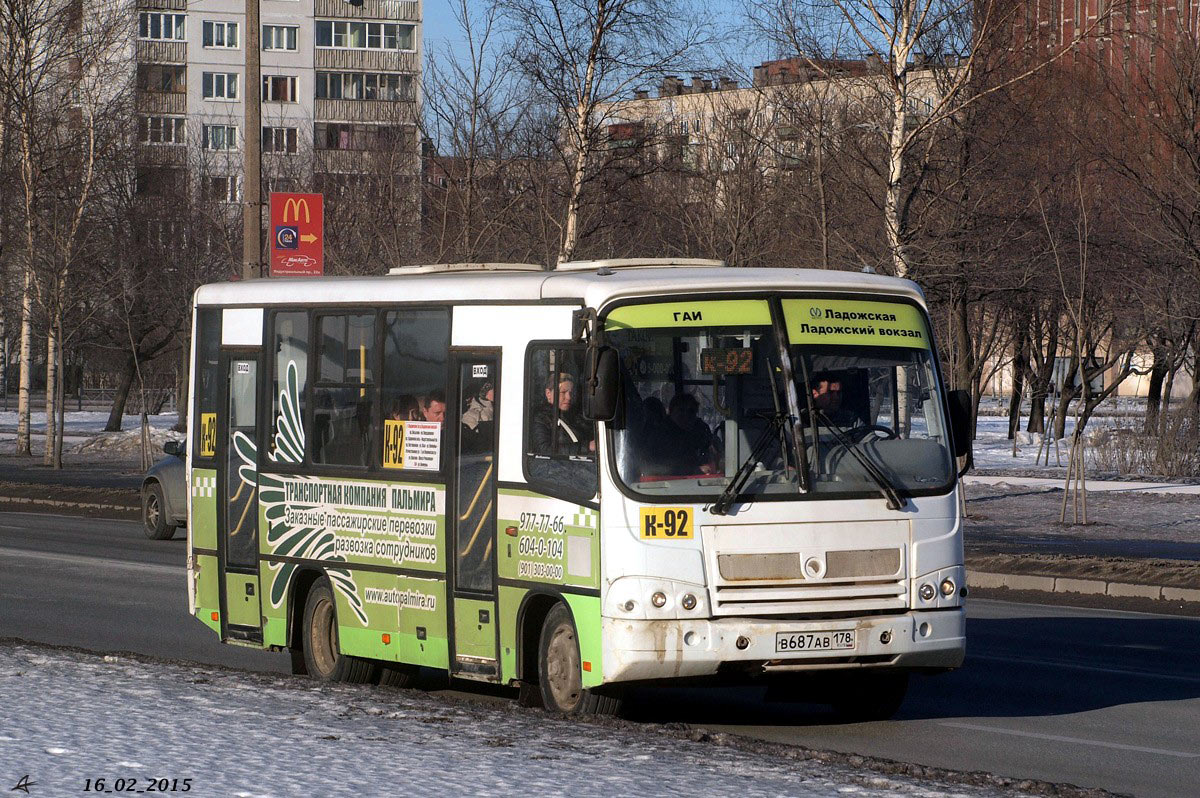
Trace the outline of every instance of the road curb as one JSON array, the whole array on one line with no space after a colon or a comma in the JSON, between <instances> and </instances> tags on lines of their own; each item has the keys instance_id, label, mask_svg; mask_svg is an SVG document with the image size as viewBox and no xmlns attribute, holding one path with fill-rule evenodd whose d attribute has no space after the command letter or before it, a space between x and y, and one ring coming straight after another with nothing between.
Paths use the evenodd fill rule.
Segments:
<instances>
[{"instance_id":1,"label":"road curb","mask_svg":"<svg viewBox=\"0 0 1200 798\"><path fill-rule=\"evenodd\" d=\"M0 504L29 504L66 510L110 511L131 512L137 512L141 509L132 505L123 505L103 503L91 503L43 499L28 497L10 497L0 496Z\"/></svg>"},{"instance_id":2,"label":"road curb","mask_svg":"<svg viewBox=\"0 0 1200 798\"><path fill-rule=\"evenodd\" d=\"M972 571L967 574L970 587L985 589L1007 588L1014 590L1028 590L1063 594L1104 595L1122 598L1145 598L1157 600L1200 602L1200 590L1165 586L1138 584L1069 577L1041 576L1022 574L1002 574Z\"/></svg>"}]
</instances>

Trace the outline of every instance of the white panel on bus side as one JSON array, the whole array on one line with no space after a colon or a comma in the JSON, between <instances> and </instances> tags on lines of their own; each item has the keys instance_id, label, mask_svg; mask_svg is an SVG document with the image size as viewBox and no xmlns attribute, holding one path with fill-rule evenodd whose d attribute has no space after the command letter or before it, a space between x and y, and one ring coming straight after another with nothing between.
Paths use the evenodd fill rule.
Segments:
<instances>
[{"instance_id":1,"label":"white panel on bus side","mask_svg":"<svg viewBox=\"0 0 1200 798\"><path fill-rule=\"evenodd\" d=\"M262 346L262 340L264 312L262 308L227 308L222 311L222 346L234 346L257 347Z\"/></svg>"},{"instance_id":2,"label":"white panel on bus side","mask_svg":"<svg viewBox=\"0 0 1200 798\"><path fill-rule=\"evenodd\" d=\"M453 346L491 348L502 347L501 371L499 481L524 482L521 466L521 439L524 393L523 387L526 349L530 340L570 340L572 314L578 307L568 305L534 306L471 305L454 307L451 340Z\"/></svg>"}]
</instances>

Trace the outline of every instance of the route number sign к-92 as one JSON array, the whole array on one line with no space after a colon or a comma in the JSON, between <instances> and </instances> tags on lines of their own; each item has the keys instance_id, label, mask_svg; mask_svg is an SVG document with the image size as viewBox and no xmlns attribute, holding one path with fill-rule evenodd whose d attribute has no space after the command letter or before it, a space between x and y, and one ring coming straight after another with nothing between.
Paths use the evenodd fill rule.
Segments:
<instances>
[{"instance_id":1,"label":"route number sign \u043a-92","mask_svg":"<svg viewBox=\"0 0 1200 798\"><path fill-rule=\"evenodd\" d=\"M702 351L700 373L719 376L731 374L740 375L753 373L753 350L748 348L707 348Z\"/></svg>"}]
</instances>

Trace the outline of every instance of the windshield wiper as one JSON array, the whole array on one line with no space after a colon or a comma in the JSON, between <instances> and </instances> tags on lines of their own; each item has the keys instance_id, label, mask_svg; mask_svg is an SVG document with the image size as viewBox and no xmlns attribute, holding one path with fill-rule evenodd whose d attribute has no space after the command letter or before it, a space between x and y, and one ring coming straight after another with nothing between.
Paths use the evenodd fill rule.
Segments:
<instances>
[{"instance_id":1,"label":"windshield wiper","mask_svg":"<svg viewBox=\"0 0 1200 798\"><path fill-rule=\"evenodd\" d=\"M734 502L738 498L745 483L768 445L782 429L783 424L786 419L785 414L777 412L771 416L769 425L759 436L748 455L731 478L722 492L709 508L712 513L718 515L726 515Z\"/></svg>"},{"instance_id":2,"label":"windshield wiper","mask_svg":"<svg viewBox=\"0 0 1200 798\"><path fill-rule=\"evenodd\" d=\"M833 435L855 458L881 490L887 500L887 509L898 510L905 506L905 501L900 495L896 488L881 470L864 454L859 449L857 443L853 441L821 410L814 408L814 413L827 427Z\"/></svg>"}]
</instances>

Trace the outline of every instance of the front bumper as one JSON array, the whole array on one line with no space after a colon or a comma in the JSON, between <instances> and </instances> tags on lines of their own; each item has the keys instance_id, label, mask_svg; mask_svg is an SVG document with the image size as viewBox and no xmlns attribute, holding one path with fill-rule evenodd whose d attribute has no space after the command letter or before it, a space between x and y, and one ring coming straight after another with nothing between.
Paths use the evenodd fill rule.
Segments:
<instances>
[{"instance_id":1,"label":"front bumper","mask_svg":"<svg viewBox=\"0 0 1200 798\"><path fill-rule=\"evenodd\" d=\"M760 673L873 667L949 669L961 665L965 655L965 608L958 608L854 619L791 621L776 619L726 618L703 620L634 620L603 617L604 682L619 682L707 676L732 663ZM776 633L832 631L855 629L855 650L776 653ZM749 642L743 649L738 647L739 637Z\"/></svg>"}]
</instances>

